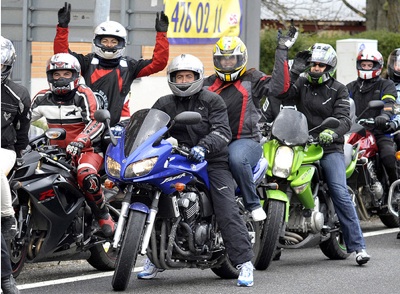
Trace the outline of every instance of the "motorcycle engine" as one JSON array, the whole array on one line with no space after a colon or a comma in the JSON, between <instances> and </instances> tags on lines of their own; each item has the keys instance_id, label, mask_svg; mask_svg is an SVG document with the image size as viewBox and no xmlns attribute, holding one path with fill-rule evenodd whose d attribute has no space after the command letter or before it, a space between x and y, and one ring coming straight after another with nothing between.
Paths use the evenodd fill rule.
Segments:
<instances>
[{"instance_id":1,"label":"motorcycle engine","mask_svg":"<svg viewBox=\"0 0 400 294\"><path fill-rule=\"evenodd\" d=\"M211 231L210 225L205 222L199 224L197 221L200 210L199 197L197 193L193 192L187 192L181 194L178 200L178 205L180 208L181 215L183 215L184 220L188 223L192 230L194 234L194 240L196 244L201 246L205 244L209 239L210 233L210 229Z\"/></svg>"}]
</instances>

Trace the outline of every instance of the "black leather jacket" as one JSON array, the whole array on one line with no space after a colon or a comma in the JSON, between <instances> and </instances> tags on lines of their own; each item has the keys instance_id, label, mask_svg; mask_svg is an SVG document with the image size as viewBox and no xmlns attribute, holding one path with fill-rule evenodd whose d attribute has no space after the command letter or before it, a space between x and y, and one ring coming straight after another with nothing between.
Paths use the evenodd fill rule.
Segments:
<instances>
[{"instance_id":1,"label":"black leather jacket","mask_svg":"<svg viewBox=\"0 0 400 294\"><path fill-rule=\"evenodd\" d=\"M231 133L229 125L227 112L225 103L219 95L202 89L200 92L190 97L181 98L174 95L169 95L159 98L152 107L166 112L173 120L175 116L184 111L194 111L200 113L203 119L199 124L191 125L182 125L176 124L170 132L171 136L178 140L178 144L183 144L190 148L197 145L207 148L206 160L209 162L215 162L228 161L228 150L227 146L231 139Z\"/></svg>"},{"instance_id":2,"label":"black leather jacket","mask_svg":"<svg viewBox=\"0 0 400 294\"><path fill-rule=\"evenodd\" d=\"M31 103L30 94L26 88L13 82L7 78L1 85L1 147L4 148L16 151L18 157L21 155L20 152L25 149L29 141L28 134L30 126L31 114L31 109L30 111Z\"/></svg>"}]
</instances>

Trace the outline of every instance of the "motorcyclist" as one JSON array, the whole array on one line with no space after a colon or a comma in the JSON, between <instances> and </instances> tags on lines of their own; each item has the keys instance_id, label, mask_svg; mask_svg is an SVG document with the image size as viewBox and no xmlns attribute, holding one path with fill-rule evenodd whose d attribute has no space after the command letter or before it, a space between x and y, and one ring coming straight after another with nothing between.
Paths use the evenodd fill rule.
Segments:
<instances>
[{"instance_id":1,"label":"motorcyclist","mask_svg":"<svg viewBox=\"0 0 400 294\"><path fill-rule=\"evenodd\" d=\"M253 267L251 260L254 255L246 226L234 198L234 182L228 164L228 144L231 138L231 132L229 126L226 105L219 95L202 89L204 76L204 71L202 62L194 56L189 54L181 54L172 60L167 70L168 84L173 94L159 98L153 106L153 108L159 109L167 113L171 118L184 111L195 111L200 113L202 117L202 122L193 126L177 125L170 131L170 135L176 139L179 144L187 146L190 150L192 160L200 162L207 160L208 164L208 174L210 181L210 190L215 213L228 255L233 265L241 269L237 282L238 286L253 286ZM160 271L147 259L143 271L138 274L139 279L151 279Z\"/></svg>"},{"instance_id":2,"label":"motorcyclist","mask_svg":"<svg viewBox=\"0 0 400 294\"><path fill-rule=\"evenodd\" d=\"M228 112L230 126L232 133L232 140L229 146L229 163L231 171L241 191L245 207L251 214L254 221L260 221L265 219L266 215L256 191L252 170L257 164L262 155L262 148L260 141L262 137L259 125L261 115L260 102L266 95L277 95L287 90L290 81L287 63L287 52L296 41L298 33L296 28L292 26L286 36L278 35L278 45L276 51L274 70L272 78L253 68L247 70L247 47L239 37L222 37L216 42L213 52L213 58L215 74L205 79L204 83L210 91L217 93L224 99Z\"/></svg>"},{"instance_id":3,"label":"motorcyclist","mask_svg":"<svg viewBox=\"0 0 400 294\"><path fill-rule=\"evenodd\" d=\"M49 85L49 89L40 91L33 99L32 106L32 122L45 117L50 128L55 127L63 128L67 131L67 136L65 140L55 142L62 148L66 148L66 152L72 156L77 167L77 181L84 193L87 202L99 224L101 230L105 236L109 237L113 235L116 225L110 215L107 207L105 206L100 179L98 172L103 162L103 154L100 148L100 139L105 126L94 119L94 113L98 108L98 104L93 92L87 86L79 84L80 72L80 65L78 61L74 56L67 53L60 53L52 56L46 68L47 78Z\"/></svg>"},{"instance_id":4,"label":"motorcyclist","mask_svg":"<svg viewBox=\"0 0 400 294\"><path fill-rule=\"evenodd\" d=\"M122 119L130 117L129 102L128 96L131 85L135 79L156 73L164 69L168 63L169 53L169 43L166 34L168 27L168 17L162 12L157 14L155 28L157 32L156 37L156 42L152 59L142 59L136 60L128 56L124 56L127 39L127 34L126 30L120 23L113 21L107 21L103 22L96 27L94 31L93 46L94 52L84 55L73 52L69 49L68 38L71 9L71 5L65 2L65 6L58 11L58 19L57 32L54 41L54 54L59 53L70 53L77 58L81 66L82 75L86 83L96 95L98 99L102 101L102 107L109 110L111 114L111 118L110 125L113 126Z\"/></svg>"},{"instance_id":5,"label":"motorcyclist","mask_svg":"<svg viewBox=\"0 0 400 294\"><path fill-rule=\"evenodd\" d=\"M384 110L368 110L363 117L375 118L375 127L371 130L375 137L378 148L381 161L385 168L389 178L390 184L398 179L396 167L395 148L393 138L387 135L396 131L399 126L397 120L390 120L394 116L393 107L397 97L397 92L393 81L381 78L381 73L384 63L383 57L378 50L364 49L358 53L356 63L358 78L354 81L350 82L347 86L350 96L354 101L356 108L356 114L357 116L366 108L370 100L381 100L385 103Z\"/></svg>"},{"instance_id":6,"label":"motorcyclist","mask_svg":"<svg viewBox=\"0 0 400 294\"><path fill-rule=\"evenodd\" d=\"M347 188L345 170L346 170L343 152L344 140L343 135L351 128L349 95L346 87L333 78L337 64L337 53L330 44L316 43L308 50L308 54L302 54L295 58L291 71L300 74L304 69L304 75L298 77L287 93L277 97L294 99L298 110L306 116L309 129L319 126L326 117L335 117L340 121L340 125L334 129L326 129L321 132L315 131L310 134L314 137L318 137L324 150L324 154L320 162L342 230L348 253L356 252L356 262L360 265L367 263L371 258L366 251L365 243L357 214Z\"/></svg>"},{"instance_id":7,"label":"motorcyclist","mask_svg":"<svg viewBox=\"0 0 400 294\"><path fill-rule=\"evenodd\" d=\"M1 187L1 230L5 239L8 240L15 236L17 229L17 223L14 214L12 203L11 193L7 177L7 175L14 165L16 157L21 157L21 151L26 148L29 141L28 135L31 116L30 108L31 104L30 94L26 88L14 82L9 78L13 68L16 58L15 49L11 41L2 36L0 37L1 47L1 159L0 169Z\"/></svg>"},{"instance_id":8,"label":"motorcyclist","mask_svg":"<svg viewBox=\"0 0 400 294\"><path fill-rule=\"evenodd\" d=\"M396 90L397 90L396 105L397 103L400 107L400 48L397 48L391 52L388 58L387 67L387 69L388 79L392 80L395 84ZM399 133L394 136L394 140L396 144L397 150L398 151L400 151L400 133ZM397 114L393 120L397 121L397 125L400 125L400 114ZM400 231L397 236L397 239L400 239ZM398 201L398 199L394 199L394 201ZM396 165L399 165L398 161ZM397 203L397 206L399 206L399 203Z\"/></svg>"}]
</instances>

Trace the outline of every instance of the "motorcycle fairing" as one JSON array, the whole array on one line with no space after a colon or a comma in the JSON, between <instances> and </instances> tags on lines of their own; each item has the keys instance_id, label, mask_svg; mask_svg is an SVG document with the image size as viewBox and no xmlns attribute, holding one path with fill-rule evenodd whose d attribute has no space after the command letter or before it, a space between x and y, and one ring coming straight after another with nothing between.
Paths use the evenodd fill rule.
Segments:
<instances>
[{"instance_id":1,"label":"motorcycle fairing","mask_svg":"<svg viewBox=\"0 0 400 294\"><path fill-rule=\"evenodd\" d=\"M315 166L311 165L304 165L299 168L297 175L297 177L291 181L290 185L296 192L295 187L301 187L299 186L305 185L305 187L301 193L297 194L299 199L303 205L306 209L311 209L315 206L313 194L310 184L316 170Z\"/></svg>"},{"instance_id":2,"label":"motorcycle fairing","mask_svg":"<svg viewBox=\"0 0 400 294\"><path fill-rule=\"evenodd\" d=\"M306 144L309 137L307 120L304 114L300 112L293 109L283 108L279 113L276 118L273 124L271 131L272 137L276 138L279 141L288 146L301 146Z\"/></svg>"}]
</instances>

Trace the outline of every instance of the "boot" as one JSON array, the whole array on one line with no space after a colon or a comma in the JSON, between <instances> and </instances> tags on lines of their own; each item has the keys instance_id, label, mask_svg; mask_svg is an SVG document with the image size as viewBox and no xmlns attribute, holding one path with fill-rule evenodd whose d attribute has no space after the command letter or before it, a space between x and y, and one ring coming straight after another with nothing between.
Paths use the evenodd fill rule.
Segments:
<instances>
[{"instance_id":1,"label":"boot","mask_svg":"<svg viewBox=\"0 0 400 294\"><path fill-rule=\"evenodd\" d=\"M98 222L99 225L104 236L109 237L113 236L114 233L116 228L116 224L109 213L109 211L107 207L104 202L104 197L102 194L101 197L98 201L87 201L91 209L94 216Z\"/></svg>"},{"instance_id":2,"label":"boot","mask_svg":"<svg viewBox=\"0 0 400 294\"><path fill-rule=\"evenodd\" d=\"M15 280L13 276L11 274L10 276L1 278L1 288L4 294L18 294L20 293L18 288L17 288Z\"/></svg>"}]
</instances>

